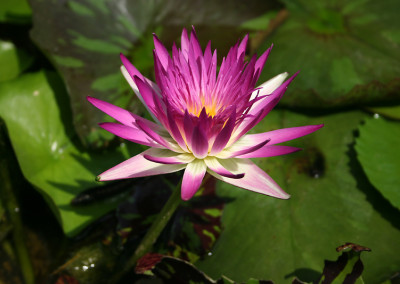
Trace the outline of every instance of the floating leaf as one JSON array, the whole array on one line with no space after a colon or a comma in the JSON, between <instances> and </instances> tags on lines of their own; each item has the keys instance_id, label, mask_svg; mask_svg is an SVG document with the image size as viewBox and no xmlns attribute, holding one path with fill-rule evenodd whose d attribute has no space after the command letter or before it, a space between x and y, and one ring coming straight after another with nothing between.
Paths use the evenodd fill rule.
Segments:
<instances>
[{"instance_id":1,"label":"floating leaf","mask_svg":"<svg viewBox=\"0 0 400 284\"><path fill-rule=\"evenodd\" d=\"M400 105L396 105L398 106L384 106L368 107L367 109L372 112L378 114L379 114L392 119L400 120Z\"/></svg>"},{"instance_id":2,"label":"floating leaf","mask_svg":"<svg viewBox=\"0 0 400 284\"><path fill-rule=\"evenodd\" d=\"M75 126L81 139L89 144L100 144L99 136L96 125L100 121L104 121L102 113L95 110L88 104L85 98L89 95L115 103L139 113L145 111L119 73L120 62L119 53L123 53L132 59L136 67L145 75L151 75L153 63L152 54L152 34L157 27L164 26L161 36L169 41L175 41L184 26L197 25L200 38L202 33L214 33L211 37L215 39L214 46L221 42L225 46L239 39L239 31L234 29L244 21L259 15L275 6L274 2L258 0L247 1L245 6L240 1L234 0L220 2L211 0L203 1L185 0L163 1L150 1L140 0L132 1L118 0L112 1L100 0L64 1L52 0L46 1L32 0L33 18L32 38L51 60L64 79L70 94ZM223 32L216 33L221 26ZM204 40L210 40L208 35Z\"/></svg>"},{"instance_id":3,"label":"floating leaf","mask_svg":"<svg viewBox=\"0 0 400 284\"><path fill-rule=\"evenodd\" d=\"M398 149L400 138L400 122L392 122L381 118L379 119L367 119L364 125L360 126L360 136L357 140L356 148L359 160L369 180L382 195L392 203L392 205L400 209L400 192L399 188L400 182L400 153Z\"/></svg>"},{"instance_id":4,"label":"floating leaf","mask_svg":"<svg viewBox=\"0 0 400 284\"><path fill-rule=\"evenodd\" d=\"M22 76L18 79L0 84L0 116L5 121L12 144L24 176L35 186L47 202L60 222L65 233L71 236L76 234L87 225L116 206L116 200L106 200L93 205L78 208L70 206L70 201L83 190L100 185L93 180L97 174L127 157L128 149L119 146L117 150L95 154L82 151L73 141L73 135L69 105L66 94L61 81L54 73L40 72Z\"/></svg>"},{"instance_id":5,"label":"floating leaf","mask_svg":"<svg viewBox=\"0 0 400 284\"><path fill-rule=\"evenodd\" d=\"M289 17L260 47L261 51L273 43L274 48L268 61L268 67L259 80L265 80L276 74L286 71L292 74L300 69L301 75L296 78L296 84L288 90L287 96L283 98L282 105L293 107L312 108L329 108L348 105L373 103L383 101L400 101L400 39L398 13L400 6L400 2L395 0L386 0L378 2L372 0L332 2L326 1L284 1L289 11Z\"/></svg>"},{"instance_id":6,"label":"floating leaf","mask_svg":"<svg viewBox=\"0 0 400 284\"><path fill-rule=\"evenodd\" d=\"M226 204L222 219L223 230L210 256L195 265L212 277L218 277L222 274L236 281L243 281L251 277L259 279L271 279L279 283L289 283L294 276L304 281L309 282L315 281L323 269L321 259L333 259L337 255L325 248L350 241L364 244L373 250L373 254L366 255L364 259L365 271L362 278L368 283L378 283L394 274L400 268L400 242L400 212L396 210L369 185L357 160L353 146L354 142L354 133L361 121L368 117L364 113L356 111L320 116L308 117L298 113L283 110L271 112L265 120L255 128L255 132L259 132L286 127L324 123L325 127L316 133L291 142L291 146L303 146L303 151L283 157L255 159L258 164L272 176L292 197L288 200L280 200L253 193L222 183L217 184L218 193L224 197L234 198L234 201Z\"/></svg>"}]
</instances>

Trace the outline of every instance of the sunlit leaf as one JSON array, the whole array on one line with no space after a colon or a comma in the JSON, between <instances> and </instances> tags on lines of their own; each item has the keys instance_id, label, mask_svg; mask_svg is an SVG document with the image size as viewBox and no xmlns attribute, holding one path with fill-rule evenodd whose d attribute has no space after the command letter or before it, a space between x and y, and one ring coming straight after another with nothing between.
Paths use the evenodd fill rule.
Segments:
<instances>
[{"instance_id":1,"label":"sunlit leaf","mask_svg":"<svg viewBox=\"0 0 400 284\"><path fill-rule=\"evenodd\" d=\"M325 127L313 134L293 141L289 145L304 147L303 151L283 157L253 159L276 180L292 197L288 200L280 200L257 194L222 183L217 183L220 196L236 199L225 206L222 220L223 230L210 256L195 265L212 277L218 277L222 274L236 281L243 281L251 277L259 279L270 279L278 283L289 283L294 276L306 282L316 281L323 266L322 259L332 259L336 257L335 252L326 249L349 241L366 245L374 251L363 258L365 269L363 277L367 283L378 283L394 274L400 268L400 242L400 213L381 197L367 181L357 160L354 148L354 133L367 115L357 111L311 117L288 111L274 111L257 127L256 132L260 132L279 128L324 123Z\"/></svg>"},{"instance_id":2,"label":"sunlit leaf","mask_svg":"<svg viewBox=\"0 0 400 284\"><path fill-rule=\"evenodd\" d=\"M300 70L300 74L296 79L294 86L288 90L288 95L283 98L282 104L291 107L330 108L339 106L370 103L384 101L400 100L400 26L398 19L398 12L400 8L400 2L395 0L375 1L371 0L334 2L324 1L284 1L290 14L285 22L267 37L258 50L262 51L273 43L274 48L268 61L268 67L260 79L265 80L286 70L292 74Z\"/></svg>"},{"instance_id":3,"label":"sunlit leaf","mask_svg":"<svg viewBox=\"0 0 400 284\"><path fill-rule=\"evenodd\" d=\"M58 219L65 233L71 236L77 233L100 216L116 207L116 200L106 200L90 206L76 208L70 205L70 201L80 192L91 187L98 186L94 179L97 174L124 159L127 152L126 147L121 147L116 151L93 154L82 151L72 139L73 135L69 105L66 94L61 81L54 73L41 72L22 76L18 79L0 84L0 115L6 124L10 138L20 166L25 177L37 188L49 205Z\"/></svg>"},{"instance_id":4,"label":"sunlit leaf","mask_svg":"<svg viewBox=\"0 0 400 284\"><path fill-rule=\"evenodd\" d=\"M360 136L357 140L356 148L359 160L368 178L378 191L395 206L400 210L400 192L399 188L400 182L400 153L398 150L400 135L400 122L391 122L381 118L379 119L367 119L364 125L360 126Z\"/></svg>"}]
</instances>

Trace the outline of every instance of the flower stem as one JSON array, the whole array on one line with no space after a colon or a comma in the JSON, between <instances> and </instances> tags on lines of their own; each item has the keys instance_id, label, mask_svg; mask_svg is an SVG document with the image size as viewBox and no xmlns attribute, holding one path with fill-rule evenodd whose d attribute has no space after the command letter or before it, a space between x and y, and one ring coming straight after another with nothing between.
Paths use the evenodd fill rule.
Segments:
<instances>
[{"instance_id":1,"label":"flower stem","mask_svg":"<svg viewBox=\"0 0 400 284\"><path fill-rule=\"evenodd\" d=\"M150 251L152 247L172 216L179 205L181 201L180 191L180 187L181 183L179 183L177 187L173 190L171 195L159 214L144 237L141 242L132 256L128 261L125 266L124 272L128 272L137 262L140 258Z\"/></svg>"}]
</instances>

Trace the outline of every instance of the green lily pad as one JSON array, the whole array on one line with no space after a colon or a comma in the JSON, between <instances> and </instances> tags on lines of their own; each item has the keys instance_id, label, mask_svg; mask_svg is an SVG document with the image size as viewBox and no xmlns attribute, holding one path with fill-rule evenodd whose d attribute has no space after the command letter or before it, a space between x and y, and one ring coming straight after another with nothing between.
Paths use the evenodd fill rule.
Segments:
<instances>
[{"instance_id":1,"label":"green lily pad","mask_svg":"<svg viewBox=\"0 0 400 284\"><path fill-rule=\"evenodd\" d=\"M21 24L29 23L31 20L31 16L32 12L27 0L4 0L0 1L0 22L16 23Z\"/></svg>"},{"instance_id":2,"label":"green lily pad","mask_svg":"<svg viewBox=\"0 0 400 284\"><path fill-rule=\"evenodd\" d=\"M265 80L276 74L286 71L292 74L299 70L301 75L296 78L296 85L288 90L288 95L282 100L282 104L291 107L316 108L329 108L341 106L368 104L385 101L400 100L400 21L398 21L398 12L400 8L400 2L395 0L374 1L372 0L332 2L326 1L284 1L289 11L289 17L260 47L260 52L273 43L274 48L268 61L268 67L261 77L260 81Z\"/></svg>"},{"instance_id":3,"label":"green lily pad","mask_svg":"<svg viewBox=\"0 0 400 284\"><path fill-rule=\"evenodd\" d=\"M27 53L22 50L17 48L12 42L8 41L0 41L0 82L10 80L15 78L27 68L28 68L33 61L33 57L29 56Z\"/></svg>"},{"instance_id":4,"label":"green lily pad","mask_svg":"<svg viewBox=\"0 0 400 284\"><path fill-rule=\"evenodd\" d=\"M94 154L83 151L74 141L68 99L63 84L55 73L40 72L22 76L18 79L0 84L0 117L5 121L12 144L22 171L27 180L35 186L47 202L59 221L65 233L69 236L75 235L86 226L116 206L116 199L106 200L95 205L76 208L70 205L70 201L80 192L88 188L98 186L94 179L96 175L127 157L124 153L128 152L126 147L119 147L116 151Z\"/></svg>"},{"instance_id":5,"label":"green lily pad","mask_svg":"<svg viewBox=\"0 0 400 284\"><path fill-rule=\"evenodd\" d=\"M307 117L301 114L283 110L275 110L258 126L255 132L303 125L325 123L324 127L317 132L286 144L303 147L303 151L286 156L254 160L276 180L284 190L291 194L291 200L280 200L257 194L222 183L217 184L220 196L236 199L225 206L222 218L223 230L210 256L196 265L203 271L216 279L222 274L238 282L243 281L251 277L258 279L270 279L278 283L289 283L294 276L306 282L315 282L323 268L323 259L336 259L336 252L327 248L349 242L362 244L372 249L373 253L367 254L363 259L365 267L363 277L366 283L377 283L388 278L400 269L400 242L400 212L396 210L369 185L356 158L354 147L354 132L367 115L358 111L340 113L324 116Z\"/></svg>"},{"instance_id":6,"label":"green lily pad","mask_svg":"<svg viewBox=\"0 0 400 284\"><path fill-rule=\"evenodd\" d=\"M360 126L360 136L357 140L356 148L359 160L369 180L382 195L390 201L392 205L400 209L400 192L399 188L400 182L400 153L398 150L400 135L400 123L388 121L379 117L378 119L367 119L364 125Z\"/></svg>"},{"instance_id":7,"label":"green lily pad","mask_svg":"<svg viewBox=\"0 0 400 284\"><path fill-rule=\"evenodd\" d=\"M369 107L366 109L374 113L393 119L400 120L400 105L395 105L397 106L383 106Z\"/></svg>"},{"instance_id":8,"label":"green lily pad","mask_svg":"<svg viewBox=\"0 0 400 284\"><path fill-rule=\"evenodd\" d=\"M33 40L45 53L53 63L63 78L70 94L75 127L82 141L87 144L100 144L100 139L104 139L93 127L100 121L104 121L104 114L94 110L86 101L85 96L90 95L117 104L138 113L144 112L144 108L134 96L119 70L120 64L119 53L123 53L130 58L138 69L145 75L152 77L153 55L152 33L158 31L158 35L165 39L169 49L181 33L183 26L195 25L198 29L199 36L206 44L209 39L214 39L213 46L224 46L233 44L240 37L239 26L242 22L258 16L275 7L274 1L251 0L237 9L238 2L234 0L220 2L211 0L203 1L142 1L72 0L64 1L52 0L46 1L32 0L33 20L33 29L31 33ZM204 39L202 33L208 34ZM224 27L218 31L218 27Z\"/></svg>"}]
</instances>

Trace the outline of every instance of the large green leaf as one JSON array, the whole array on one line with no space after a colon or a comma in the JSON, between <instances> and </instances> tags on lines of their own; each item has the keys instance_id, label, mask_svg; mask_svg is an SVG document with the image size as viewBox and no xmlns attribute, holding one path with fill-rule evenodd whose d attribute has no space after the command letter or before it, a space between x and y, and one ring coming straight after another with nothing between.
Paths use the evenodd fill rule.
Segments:
<instances>
[{"instance_id":1,"label":"large green leaf","mask_svg":"<svg viewBox=\"0 0 400 284\"><path fill-rule=\"evenodd\" d=\"M82 190L99 185L94 182L94 178L97 174L124 159L120 150L127 147L122 147L117 151L93 154L82 151L71 139L73 135L71 124L71 119L67 97L61 81L54 73L40 72L38 73L25 75L16 80L10 81L0 84L0 115L6 124L11 141L19 163L24 175L39 191L48 203L60 222L65 233L72 235L77 233L91 222L115 207L115 200L100 202L96 205L76 208L70 205L71 199Z\"/></svg>"},{"instance_id":2,"label":"large green leaf","mask_svg":"<svg viewBox=\"0 0 400 284\"><path fill-rule=\"evenodd\" d=\"M372 252L363 258L365 266L364 278L367 283L375 283L388 278L396 271L400 271L400 242L400 213L378 194L367 181L355 156L354 143L354 132L367 114L357 111L311 117L288 111L273 111L263 122L257 126L256 133L273 129L312 124L324 123L325 127L315 133L292 142L290 145L303 146L303 151L284 157L278 157L254 160L273 177L292 197L288 200L279 200L233 187L225 183L219 183L219 194L236 199L225 206L222 219L223 230L211 256L198 264L199 268L214 278L222 274L237 281L243 281L251 277L259 279L270 279L279 283L289 283L294 275L304 281L309 282L318 279L318 271L322 271L323 263L320 259L336 259L336 251L325 249L347 242L358 243L372 248Z\"/></svg>"},{"instance_id":3,"label":"large green leaf","mask_svg":"<svg viewBox=\"0 0 400 284\"><path fill-rule=\"evenodd\" d=\"M242 22L269 10L275 1L250 0L244 4L239 0L220 1L206 0L208 1L180 0L169 1L155 0L151 1L145 0L126 1L122 0L109 1L105 0L69 0L65 1L51 0L47 1L31 0L33 15L33 29L31 34L33 39L51 60L63 77L71 97L75 126L80 137L91 144L99 143L98 134L94 127L99 121L104 121L103 114L92 109L86 102L85 97L89 95L127 107L136 112L144 111L142 107L134 97L119 72L120 61L119 52L127 55L144 75L152 75L152 33L157 31L169 43L177 38L183 26L198 25L199 38L202 34L207 33L203 41L207 42L211 37L226 46L236 42L239 37L239 31L234 29ZM162 33L157 28L163 25ZM223 27L223 32L218 32Z\"/></svg>"},{"instance_id":4,"label":"large green leaf","mask_svg":"<svg viewBox=\"0 0 400 284\"><path fill-rule=\"evenodd\" d=\"M391 122L380 118L378 119L370 119L366 120L365 124L360 127L360 136L357 140L356 148L359 160L370 182L395 206L400 210L400 153L398 150L400 135L400 122Z\"/></svg>"},{"instance_id":5,"label":"large green leaf","mask_svg":"<svg viewBox=\"0 0 400 284\"><path fill-rule=\"evenodd\" d=\"M292 107L329 108L338 106L373 103L379 101L400 100L400 22L397 17L400 9L400 2L396 0L375 1L371 0L347 1L315 1L298 0L285 2L289 11L289 18L261 45L260 52L273 43L274 48L268 61L268 67L261 78L265 80L278 73L285 71L293 73L299 70L301 75L297 77L295 86L288 91L288 95L282 100L282 104Z\"/></svg>"}]
</instances>

